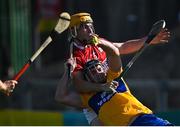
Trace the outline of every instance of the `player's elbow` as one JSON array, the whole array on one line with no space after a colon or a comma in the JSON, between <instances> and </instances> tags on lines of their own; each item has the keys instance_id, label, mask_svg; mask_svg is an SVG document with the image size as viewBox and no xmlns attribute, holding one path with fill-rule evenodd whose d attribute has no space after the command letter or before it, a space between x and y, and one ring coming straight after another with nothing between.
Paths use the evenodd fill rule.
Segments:
<instances>
[{"instance_id":1,"label":"player's elbow","mask_svg":"<svg viewBox=\"0 0 180 127\"><path fill-rule=\"evenodd\" d=\"M58 97L60 96L55 96L55 101L57 101L59 103L66 105L68 105L69 102L68 102L66 97L65 96L63 97L64 96Z\"/></svg>"},{"instance_id":2,"label":"player's elbow","mask_svg":"<svg viewBox=\"0 0 180 127\"><path fill-rule=\"evenodd\" d=\"M68 105L66 97L59 97L55 96L55 100L60 103L63 104Z\"/></svg>"},{"instance_id":3,"label":"player's elbow","mask_svg":"<svg viewBox=\"0 0 180 127\"><path fill-rule=\"evenodd\" d=\"M61 94L63 93L57 91L54 98L55 100L56 101L62 103L63 103L67 100L64 99L66 98L65 94Z\"/></svg>"},{"instance_id":4,"label":"player's elbow","mask_svg":"<svg viewBox=\"0 0 180 127\"><path fill-rule=\"evenodd\" d=\"M66 100L62 98L55 98L56 101L60 103L65 104L66 102Z\"/></svg>"},{"instance_id":5,"label":"player's elbow","mask_svg":"<svg viewBox=\"0 0 180 127\"><path fill-rule=\"evenodd\" d=\"M116 46L114 49L114 56L120 56L120 53L118 48Z\"/></svg>"},{"instance_id":6,"label":"player's elbow","mask_svg":"<svg viewBox=\"0 0 180 127\"><path fill-rule=\"evenodd\" d=\"M58 94L55 94L55 98L54 96L55 101L60 102L61 102L61 96L60 98Z\"/></svg>"},{"instance_id":7,"label":"player's elbow","mask_svg":"<svg viewBox=\"0 0 180 127\"><path fill-rule=\"evenodd\" d=\"M119 49L118 48L114 46L114 47L111 48L114 50L110 50L112 51L108 53L107 51L107 56L112 57L119 57L120 55Z\"/></svg>"}]
</instances>

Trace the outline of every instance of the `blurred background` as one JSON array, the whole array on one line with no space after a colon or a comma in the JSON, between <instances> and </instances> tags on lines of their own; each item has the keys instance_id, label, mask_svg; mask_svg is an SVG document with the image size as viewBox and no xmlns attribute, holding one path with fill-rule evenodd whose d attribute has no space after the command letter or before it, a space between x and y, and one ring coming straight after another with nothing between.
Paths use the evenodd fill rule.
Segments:
<instances>
[{"instance_id":1,"label":"blurred background","mask_svg":"<svg viewBox=\"0 0 180 127\"><path fill-rule=\"evenodd\" d=\"M22 67L46 39L56 24L59 14L65 11L71 14L79 12L90 12L93 19L96 33L110 41L121 42L146 36L153 23L161 19L165 19L167 27L171 33L170 43L151 46L141 55L133 66L124 77L133 93L142 103L150 108L158 115L170 121L176 125L180 125L180 61L180 0L100 0L96 1L88 0L78 0L74 1L70 0L1 0L0 3L0 62L0 80L11 79ZM6 96L0 93L0 125L88 125L86 120L80 109L77 109L60 104L54 100L55 91L59 80L64 70L63 65L64 61L68 58L69 44L66 31L63 33L46 48L21 78L14 92L11 96ZM122 56L123 66L125 66L134 54Z\"/></svg>"}]
</instances>

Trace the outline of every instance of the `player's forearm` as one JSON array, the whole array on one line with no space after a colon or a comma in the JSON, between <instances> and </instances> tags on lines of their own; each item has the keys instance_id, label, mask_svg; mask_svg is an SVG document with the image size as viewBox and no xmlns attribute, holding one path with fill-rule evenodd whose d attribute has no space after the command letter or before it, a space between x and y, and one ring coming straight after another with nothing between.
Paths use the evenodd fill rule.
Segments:
<instances>
[{"instance_id":1,"label":"player's forearm","mask_svg":"<svg viewBox=\"0 0 180 127\"><path fill-rule=\"evenodd\" d=\"M144 38L130 40L122 43L113 43L119 50L120 54L128 54L136 52L143 46L143 44L145 41L147 37L142 37Z\"/></svg>"},{"instance_id":2,"label":"player's forearm","mask_svg":"<svg viewBox=\"0 0 180 127\"><path fill-rule=\"evenodd\" d=\"M72 106L80 108L81 106L80 99L75 97L77 97L77 95L71 91L70 91L68 87L69 79L67 72L65 72L60 80L56 90L55 96L55 100L63 104L70 106Z\"/></svg>"},{"instance_id":3,"label":"player's forearm","mask_svg":"<svg viewBox=\"0 0 180 127\"><path fill-rule=\"evenodd\" d=\"M78 92L85 93L91 92L95 92L108 91L107 89L108 89L106 85L105 87L105 84L96 83L88 82L84 80L76 79L74 79L74 84Z\"/></svg>"},{"instance_id":4,"label":"player's forearm","mask_svg":"<svg viewBox=\"0 0 180 127\"><path fill-rule=\"evenodd\" d=\"M112 71L117 72L119 72L122 66L120 55L120 53L117 47L116 47L110 42L106 40L102 39L101 40L99 44L99 46L103 48L104 52L105 51L108 58L109 67Z\"/></svg>"},{"instance_id":5,"label":"player's forearm","mask_svg":"<svg viewBox=\"0 0 180 127\"><path fill-rule=\"evenodd\" d=\"M75 92L71 92L73 91L69 92L66 96L63 96L56 94L55 100L61 103L66 105L71 106L78 108L85 108L82 103L80 96Z\"/></svg>"},{"instance_id":6,"label":"player's forearm","mask_svg":"<svg viewBox=\"0 0 180 127\"><path fill-rule=\"evenodd\" d=\"M116 47L110 42L104 39L100 38L100 40L98 46L100 47L106 52L107 56L120 56L120 53L117 47Z\"/></svg>"},{"instance_id":7,"label":"player's forearm","mask_svg":"<svg viewBox=\"0 0 180 127\"><path fill-rule=\"evenodd\" d=\"M66 97L68 94L68 84L70 80L68 76L68 74L66 70L65 71L61 79L60 80L56 89L55 98L57 100L60 98Z\"/></svg>"},{"instance_id":8,"label":"player's forearm","mask_svg":"<svg viewBox=\"0 0 180 127\"><path fill-rule=\"evenodd\" d=\"M61 79L60 80L56 90L55 96L55 100L61 103L66 105L75 107L80 108L84 108L82 104L81 99L78 93L70 89L69 90L68 84L70 83L71 79L69 77L68 72L65 68L65 71Z\"/></svg>"}]
</instances>

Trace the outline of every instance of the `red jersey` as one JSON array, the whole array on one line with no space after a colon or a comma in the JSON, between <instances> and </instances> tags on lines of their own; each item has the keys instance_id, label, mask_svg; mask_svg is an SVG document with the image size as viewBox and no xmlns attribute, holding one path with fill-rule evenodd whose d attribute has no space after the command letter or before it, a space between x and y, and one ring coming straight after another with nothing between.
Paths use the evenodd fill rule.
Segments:
<instances>
[{"instance_id":1,"label":"red jersey","mask_svg":"<svg viewBox=\"0 0 180 127\"><path fill-rule=\"evenodd\" d=\"M81 71L84 67L85 63L91 60L96 59L97 59L102 62L102 63L107 65L106 53L104 52L102 48L94 45L90 45L82 46L78 45L75 43L74 42L73 49L73 57L77 58L76 59L76 65L77 63L75 70L73 71Z\"/></svg>"}]
</instances>

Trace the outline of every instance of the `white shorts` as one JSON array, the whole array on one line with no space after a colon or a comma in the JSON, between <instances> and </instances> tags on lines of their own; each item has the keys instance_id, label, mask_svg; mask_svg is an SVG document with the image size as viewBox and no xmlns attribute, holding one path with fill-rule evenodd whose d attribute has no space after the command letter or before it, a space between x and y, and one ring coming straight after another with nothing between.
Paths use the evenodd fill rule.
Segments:
<instances>
[{"instance_id":1,"label":"white shorts","mask_svg":"<svg viewBox=\"0 0 180 127\"><path fill-rule=\"evenodd\" d=\"M84 108L86 109L83 109L83 112L89 124L90 125L93 120L97 117L97 114L92 110L88 108Z\"/></svg>"}]
</instances>

